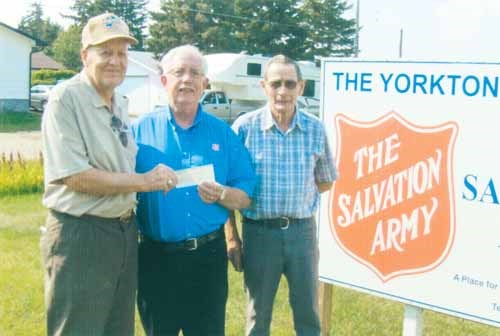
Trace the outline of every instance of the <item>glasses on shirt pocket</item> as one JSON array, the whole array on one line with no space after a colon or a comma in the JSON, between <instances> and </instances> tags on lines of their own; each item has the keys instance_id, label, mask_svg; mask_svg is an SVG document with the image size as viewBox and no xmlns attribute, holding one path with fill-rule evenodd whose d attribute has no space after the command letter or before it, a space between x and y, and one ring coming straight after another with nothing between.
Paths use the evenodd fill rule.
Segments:
<instances>
[{"instance_id":1,"label":"glasses on shirt pocket","mask_svg":"<svg viewBox=\"0 0 500 336\"><path fill-rule=\"evenodd\" d=\"M110 125L113 131L118 133L119 139L121 143L124 147L127 147L128 143L128 126L119 118L115 115L112 115L111 119L111 123Z\"/></svg>"}]
</instances>

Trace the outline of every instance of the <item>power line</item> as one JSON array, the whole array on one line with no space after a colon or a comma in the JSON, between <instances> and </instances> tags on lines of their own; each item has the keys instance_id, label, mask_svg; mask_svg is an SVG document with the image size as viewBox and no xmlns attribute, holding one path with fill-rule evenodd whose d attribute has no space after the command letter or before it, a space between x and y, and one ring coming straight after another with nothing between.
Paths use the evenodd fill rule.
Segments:
<instances>
[{"instance_id":1,"label":"power line","mask_svg":"<svg viewBox=\"0 0 500 336\"><path fill-rule=\"evenodd\" d=\"M189 8L185 8L170 6L163 4L161 8L169 9L177 11L185 11L203 14L213 16L218 16L222 17L235 19L239 19L243 21L252 21L260 23L265 23L273 25L277 25L278 24L282 26L288 27L299 28L303 28L303 26L299 25L288 24L284 24L277 22L250 17L241 16L228 14L218 13L214 13L197 9Z\"/></svg>"}]
</instances>

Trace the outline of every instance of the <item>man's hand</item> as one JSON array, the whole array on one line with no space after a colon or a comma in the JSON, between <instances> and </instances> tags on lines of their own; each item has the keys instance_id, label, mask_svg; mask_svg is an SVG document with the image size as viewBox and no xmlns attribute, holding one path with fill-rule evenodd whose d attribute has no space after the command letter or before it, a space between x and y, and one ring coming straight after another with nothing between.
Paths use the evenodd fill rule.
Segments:
<instances>
[{"instance_id":1,"label":"man's hand","mask_svg":"<svg viewBox=\"0 0 500 336\"><path fill-rule=\"evenodd\" d=\"M200 183L198 186L198 193L203 202L210 204L217 202L220 198L223 191L223 186L218 183L205 181L205 182Z\"/></svg>"},{"instance_id":2,"label":"man's hand","mask_svg":"<svg viewBox=\"0 0 500 336\"><path fill-rule=\"evenodd\" d=\"M227 254L228 258L236 271L240 273L243 269L243 262L241 244L236 224L236 220L234 211L229 211L229 215L227 220L224 226L225 238L226 236Z\"/></svg>"},{"instance_id":3,"label":"man's hand","mask_svg":"<svg viewBox=\"0 0 500 336\"><path fill-rule=\"evenodd\" d=\"M231 239L226 242L227 246L227 252L228 258L233 266L234 270L238 272L242 272L243 270L242 253L241 245L241 241L238 239Z\"/></svg>"},{"instance_id":4,"label":"man's hand","mask_svg":"<svg viewBox=\"0 0 500 336\"><path fill-rule=\"evenodd\" d=\"M157 166L150 171L144 174L145 187L144 191L148 191L163 190L164 194L165 194L175 187L178 182L177 176L174 170L167 166L162 164L158 164Z\"/></svg>"}]
</instances>

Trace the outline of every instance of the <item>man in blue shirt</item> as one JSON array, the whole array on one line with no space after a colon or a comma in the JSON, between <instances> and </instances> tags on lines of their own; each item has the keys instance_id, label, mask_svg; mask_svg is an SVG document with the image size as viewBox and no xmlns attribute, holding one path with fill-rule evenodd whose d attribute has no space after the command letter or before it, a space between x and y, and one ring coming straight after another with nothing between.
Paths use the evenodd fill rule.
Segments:
<instances>
[{"instance_id":1,"label":"man in blue shirt","mask_svg":"<svg viewBox=\"0 0 500 336\"><path fill-rule=\"evenodd\" d=\"M320 336L320 326L317 304L318 256L316 225L314 219L319 200L319 193L329 190L337 175L323 124L315 117L296 108L297 97L302 94L305 85L298 64L281 54L272 58L266 66L261 84L268 99L268 105L261 109L244 115L235 121L233 128L239 135L250 153L258 178L251 206L243 211L243 260L245 285L248 299L246 335L268 335L274 299L282 273L287 277L290 293L290 302L293 312L296 335Z\"/></svg>"},{"instance_id":2,"label":"man in blue shirt","mask_svg":"<svg viewBox=\"0 0 500 336\"><path fill-rule=\"evenodd\" d=\"M142 238L139 247L139 267L138 306L142 322L148 335L177 335L182 329L183 335L224 335L225 307L228 292L226 243L224 237L224 224L228 218L228 210L248 208L255 181L255 176L247 150L228 125L222 121L204 112L198 102L207 84L206 72L207 68L206 62L198 49L188 44L170 50L161 60L162 72L161 81L166 90L169 100L169 106L145 115L133 124L132 130L139 148L137 157L136 172L143 172L161 163L175 170L179 179L168 181L177 187L167 193L157 192L139 193L137 216ZM196 181L203 170L207 181Z\"/></svg>"}]
</instances>

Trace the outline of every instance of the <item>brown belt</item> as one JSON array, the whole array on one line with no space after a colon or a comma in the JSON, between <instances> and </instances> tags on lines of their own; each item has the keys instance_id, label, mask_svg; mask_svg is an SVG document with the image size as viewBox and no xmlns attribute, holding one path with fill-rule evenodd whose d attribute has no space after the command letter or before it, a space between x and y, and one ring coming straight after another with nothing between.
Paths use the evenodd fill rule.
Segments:
<instances>
[{"instance_id":1,"label":"brown belt","mask_svg":"<svg viewBox=\"0 0 500 336\"><path fill-rule=\"evenodd\" d=\"M140 242L156 248L159 248L167 252L178 251L193 251L210 242L220 238L224 237L224 227L223 225L218 229L205 235L195 238L190 238L182 241L176 242L163 242L152 239L142 234L140 236Z\"/></svg>"}]
</instances>

